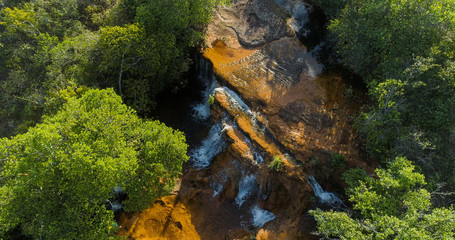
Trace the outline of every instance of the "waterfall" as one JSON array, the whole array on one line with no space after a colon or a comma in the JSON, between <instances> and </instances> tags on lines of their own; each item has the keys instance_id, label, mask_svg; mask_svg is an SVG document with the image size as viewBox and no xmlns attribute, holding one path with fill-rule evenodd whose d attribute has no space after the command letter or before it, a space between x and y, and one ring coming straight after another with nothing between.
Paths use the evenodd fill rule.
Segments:
<instances>
[{"instance_id":1,"label":"waterfall","mask_svg":"<svg viewBox=\"0 0 455 240\"><path fill-rule=\"evenodd\" d=\"M191 154L194 168L199 169L207 168L211 163L214 157L220 153L225 148L226 144L223 138L223 128L221 122L218 122L212 126L208 134L207 138L203 140L201 146L195 149Z\"/></svg>"},{"instance_id":2,"label":"waterfall","mask_svg":"<svg viewBox=\"0 0 455 240\"><path fill-rule=\"evenodd\" d=\"M199 120L204 121L210 118L210 108L209 99L211 95L212 95L214 90L218 84L214 76L211 81L205 82L205 90L201 92L202 96L202 102L193 106L193 117Z\"/></svg>"},{"instance_id":3,"label":"waterfall","mask_svg":"<svg viewBox=\"0 0 455 240\"><path fill-rule=\"evenodd\" d=\"M342 203L341 199L334 193L325 191L323 189L315 179L313 176L309 176L310 184L313 190L315 195L322 204L333 206L340 206Z\"/></svg>"},{"instance_id":4,"label":"waterfall","mask_svg":"<svg viewBox=\"0 0 455 240\"><path fill-rule=\"evenodd\" d=\"M219 87L214 90L216 92L221 92L225 94L228 98L229 103L234 107L240 110L245 113L249 116L252 116L253 114L250 108L237 93L233 91L226 87Z\"/></svg>"},{"instance_id":5,"label":"waterfall","mask_svg":"<svg viewBox=\"0 0 455 240\"><path fill-rule=\"evenodd\" d=\"M294 21L291 22L291 25L295 32L296 32L300 35L306 37L310 33L309 29L305 28L309 21L308 11L308 7L303 3L300 2L295 5L293 10L292 11L292 16L294 20Z\"/></svg>"},{"instance_id":6,"label":"waterfall","mask_svg":"<svg viewBox=\"0 0 455 240\"><path fill-rule=\"evenodd\" d=\"M253 218L253 226L257 228L259 228L263 226L266 223L274 219L275 219L275 215L272 213L266 210L261 209L258 205L255 205L251 210L251 214Z\"/></svg>"},{"instance_id":7,"label":"waterfall","mask_svg":"<svg viewBox=\"0 0 455 240\"><path fill-rule=\"evenodd\" d=\"M257 187L256 177L253 175L247 175L240 181L239 186L239 191L235 199L235 203L240 207L253 193L254 191Z\"/></svg>"},{"instance_id":8,"label":"waterfall","mask_svg":"<svg viewBox=\"0 0 455 240\"><path fill-rule=\"evenodd\" d=\"M197 70L199 74L198 79L203 82L205 89L201 92L202 98L202 102L193 106L192 114L195 119L202 121L206 121L210 116L210 110L209 99L218 84L215 76L213 72L212 66L210 62L204 58L200 58L197 66Z\"/></svg>"},{"instance_id":9,"label":"waterfall","mask_svg":"<svg viewBox=\"0 0 455 240\"><path fill-rule=\"evenodd\" d=\"M225 173L230 171L230 167L229 167L222 170L215 175L211 175L210 180L209 187L214 191L212 197L216 197L218 195L223 191L224 187L224 185L228 179L228 177Z\"/></svg>"},{"instance_id":10,"label":"waterfall","mask_svg":"<svg viewBox=\"0 0 455 240\"><path fill-rule=\"evenodd\" d=\"M255 148L253 151L253 157L257 165L258 164L259 164L263 162L264 161L263 154L257 150Z\"/></svg>"}]
</instances>

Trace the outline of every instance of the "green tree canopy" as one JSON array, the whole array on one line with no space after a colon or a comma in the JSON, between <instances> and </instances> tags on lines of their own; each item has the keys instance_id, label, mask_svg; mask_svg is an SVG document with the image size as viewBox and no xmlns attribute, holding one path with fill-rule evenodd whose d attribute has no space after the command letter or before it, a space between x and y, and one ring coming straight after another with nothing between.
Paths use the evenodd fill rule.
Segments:
<instances>
[{"instance_id":1,"label":"green tree canopy","mask_svg":"<svg viewBox=\"0 0 455 240\"><path fill-rule=\"evenodd\" d=\"M112 235L114 223L112 211L106 209L105 203L112 195L113 189L118 186L123 187L130 198L124 202L126 210L141 210L150 205L155 198L168 194L181 171L182 163L187 160L185 139L182 133L175 131L156 121L145 121L138 118L133 110L122 104L121 98L110 90L89 90L80 97L69 97L60 111L53 116L46 116L41 124L29 129L26 133L18 135L10 139L4 138L0 140L0 233L4 233L18 226L28 235L38 239L108 239Z\"/></svg>"},{"instance_id":2,"label":"green tree canopy","mask_svg":"<svg viewBox=\"0 0 455 240\"><path fill-rule=\"evenodd\" d=\"M326 237L336 237L347 240L390 239L433 239L455 239L455 213L452 208L432 208L430 201L430 193L422 187L426 184L423 175L414 171L414 166L406 158L398 157L389 163L388 168L376 170L377 178L373 178L364 174L359 174L359 169L345 173L344 177L350 186L347 193L355 211L349 213L345 212L323 211L319 209L310 211L317 221L318 231Z\"/></svg>"},{"instance_id":3,"label":"green tree canopy","mask_svg":"<svg viewBox=\"0 0 455 240\"><path fill-rule=\"evenodd\" d=\"M341 62L361 76L368 85L370 95L375 102L366 113L361 114L358 126L361 134L365 137L367 149L373 158L384 160L400 156L405 156L421 166L429 178L430 188L434 188L437 182L446 182L450 192L455 183L455 111L455 80L454 76L455 48L453 37L455 30L455 2L447 0L430 0L426 1L406 0L359 0L327 1L313 0L333 18L328 27L336 40Z\"/></svg>"},{"instance_id":4,"label":"green tree canopy","mask_svg":"<svg viewBox=\"0 0 455 240\"><path fill-rule=\"evenodd\" d=\"M369 82L374 81L380 81L390 78L399 78L403 76L404 70L413 64L415 57L431 57L432 49L439 46L444 42L452 39L455 20L453 13L455 6L454 1L440 0L417 1L413 0L351 0L345 7L339 16L331 22L329 28L337 38L342 61Z\"/></svg>"},{"instance_id":5,"label":"green tree canopy","mask_svg":"<svg viewBox=\"0 0 455 240\"><path fill-rule=\"evenodd\" d=\"M178 90L187 82L180 76L189 69L191 61L190 53L202 42L205 27L209 20L214 6L229 1L205 0L159 0L155 1L135 0L88 0L80 1L40 0L20 1L8 0L0 3L0 73L0 101L4 104L0 105L0 136L8 136L25 132L27 128L39 122L41 115L46 112L47 100L67 86L80 85L104 88L110 87L115 89L125 102L143 115L148 115L155 105L155 94L165 90Z\"/></svg>"}]
</instances>

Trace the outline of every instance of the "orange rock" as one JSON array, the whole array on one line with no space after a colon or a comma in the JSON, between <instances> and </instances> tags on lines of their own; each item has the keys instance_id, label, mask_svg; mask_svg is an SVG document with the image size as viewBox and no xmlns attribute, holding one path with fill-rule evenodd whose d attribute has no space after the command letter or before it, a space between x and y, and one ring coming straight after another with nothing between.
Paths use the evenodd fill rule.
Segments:
<instances>
[{"instance_id":1,"label":"orange rock","mask_svg":"<svg viewBox=\"0 0 455 240\"><path fill-rule=\"evenodd\" d=\"M128 217L124 214L119 218L120 234L126 236L130 239L141 240L172 240L176 239L187 240L196 240L201 239L194 226L191 222L191 215L184 205L178 201L177 197L175 196L167 196L155 202L152 207L141 212Z\"/></svg>"}]
</instances>

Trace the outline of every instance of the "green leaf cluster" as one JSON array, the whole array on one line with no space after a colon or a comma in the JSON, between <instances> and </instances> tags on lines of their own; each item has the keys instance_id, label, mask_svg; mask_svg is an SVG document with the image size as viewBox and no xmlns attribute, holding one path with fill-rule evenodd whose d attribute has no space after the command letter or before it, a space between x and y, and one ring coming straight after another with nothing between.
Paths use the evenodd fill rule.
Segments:
<instances>
[{"instance_id":1,"label":"green leaf cluster","mask_svg":"<svg viewBox=\"0 0 455 240\"><path fill-rule=\"evenodd\" d=\"M39 121L43 114L52 112L47 101L69 86L87 86L97 88L114 88L126 103L143 115L147 115L155 106L155 95L163 91L177 90L184 86L186 82L181 75L188 70L191 63L190 53L202 42L205 27L209 20L214 6L229 1L203 0L161 0L155 1L133 0L89 0L85 1L71 0L67 1L53 0L31 0L29 1L3 1L0 7L0 80L0 101L4 104L0 105L0 136L9 136L24 132Z\"/></svg>"},{"instance_id":2,"label":"green leaf cluster","mask_svg":"<svg viewBox=\"0 0 455 240\"><path fill-rule=\"evenodd\" d=\"M25 234L37 239L110 239L115 231L112 211L106 209L105 202L112 197L113 188L120 186L125 190L129 197L124 203L125 209L129 211L138 211L150 206L154 199L169 193L181 171L182 163L187 160L185 139L182 133L175 131L156 121L144 121L137 117L135 111L123 104L121 98L111 89L106 90L88 90L79 97L75 96L68 97L61 110L52 116L45 116L43 122L25 132L10 139L4 138L0 140L0 234L5 234L18 226Z\"/></svg>"},{"instance_id":3,"label":"green leaf cluster","mask_svg":"<svg viewBox=\"0 0 455 240\"><path fill-rule=\"evenodd\" d=\"M281 170L283 166L283 163L281 157L279 156L274 156L272 161L268 164L268 169L276 172L282 171Z\"/></svg>"},{"instance_id":4,"label":"green leaf cluster","mask_svg":"<svg viewBox=\"0 0 455 240\"><path fill-rule=\"evenodd\" d=\"M414 171L414 166L406 158L400 157L390 162L387 169L376 169L377 178L373 178L364 174L359 174L359 170L348 171L344 176L350 186L347 193L355 211L350 213L345 212L323 211L319 209L310 211L317 221L318 231L326 237L335 237L348 240L384 239L455 239L455 211L450 208L436 208L432 209L430 201L430 193L421 187L426 184L423 175Z\"/></svg>"},{"instance_id":5,"label":"green leaf cluster","mask_svg":"<svg viewBox=\"0 0 455 240\"><path fill-rule=\"evenodd\" d=\"M372 158L384 160L400 156L404 156L420 165L430 181L447 182L451 187L455 182L455 154L453 150L455 146L455 78L454 65L455 61L453 35L455 31L455 2L447 0L430 0L426 1L406 0L353 0L336 2L314 0L332 18L328 27L337 42L337 47L341 62L363 78L368 86L370 95L374 103L367 112L361 114L357 126L366 141L366 148ZM444 190L452 191L450 188Z\"/></svg>"}]
</instances>

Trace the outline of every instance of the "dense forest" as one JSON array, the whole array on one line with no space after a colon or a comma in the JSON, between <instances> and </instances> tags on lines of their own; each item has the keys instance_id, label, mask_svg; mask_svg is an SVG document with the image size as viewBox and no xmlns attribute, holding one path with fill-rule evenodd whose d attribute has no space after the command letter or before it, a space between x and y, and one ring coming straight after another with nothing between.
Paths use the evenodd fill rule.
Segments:
<instances>
[{"instance_id":1,"label":"dense forest","mask_svg":"<svg viewBox=\"0 0 455 240\"><path fill-rule=\"evenodd\" d=\"M0 239L28 237L36 239L109 239L115 236L114 213L117 195L127 194L128 199L122 202L125 211L137 211L145 209L157 198L169 193L181 171L183 162L187 160L187 146L183 134L155 121L143 120L137 116L147 116L155 104L155 95L162 91L177 90L186 84L181 74L189 69L191 51L202 43L204 26L208 23L216 0L165 0L153 1L131 0L105 0L83 1L37 0L23 1L0 1L0 136L5 137L0 142Z\"/></svg>"},{"instance_id":2,"label":"dense forest","mask_svg":"<svg viewBox=\"0 0 455 240\"><path fill-rule=\"evenodd\" d=\"M382 168L375 171L377 179L367 176L360 170L349 170L344 175L345 181L349 186L346 192L354 206L351 212L331 212L312 211L317 220L319 229L325 236L338 237L342 239L455 239L455 214L453 210L455 175L455 54L454 34L455 30L455 2L447 0L430 0L426 1L410 0L345 0L341 1L313 0L314 4L320 7L328 18L329 41L337 52L340 63L346 66L362 77L366 84L373 103L368 110L360 115L357 121L357 128L365 139L365 147L371 158L379 160ZM415 169L410 161L417 165Z\"/></svg>"},{"instance_id":3,"label":"dense forest","mask_svg":"<svg viewBox=\"0 0 455 240\"><path fill-rule=\"evenodd\" d=\"M182 76L191 66L191 53L202 46L205 28L216 4L226 4L230 1L204 0L0 0L0 138L0 177L0 239L27 237L35 239L116 239L114 214L117 195L129 195L122 203L125 211L139 211L145 209L156 199L170 193L182 169L182 163L188 160L185 136L157 121L146 120L156 103L156 95L164 91L179 91L187 82ZM337 211L311 210L318 224L318 231L326 237L346 239L455 239L455 233L455 102L455 2L447 0L312 0L313 4L324 12L327 18L327 42L337 56L337 61L361 77L367 86L371 100L368 110L358 116L356 125L369 158L364 161L378 161L380 166L372 177L359 168L345 171L343 179L348 186L346 193L351 203L348 208Z\"/></svg>"}]
</instances>

